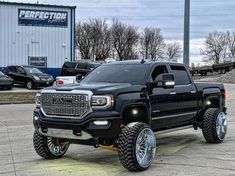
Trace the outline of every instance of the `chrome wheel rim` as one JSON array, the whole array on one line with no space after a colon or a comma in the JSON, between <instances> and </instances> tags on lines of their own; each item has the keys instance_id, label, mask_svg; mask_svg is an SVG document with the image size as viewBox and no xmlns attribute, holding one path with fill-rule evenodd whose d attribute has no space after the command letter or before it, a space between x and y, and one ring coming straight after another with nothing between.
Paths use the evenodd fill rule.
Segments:
<instances>
[{"instance_id":1,"label":"chrome wheel rim","mask_svg":"<svg viewBox=\"0 0 235 176\"><path fill-rule=\"evenodd\" d=\"M28 82L27 83L27 88L30 89L32 88L32 82L30 81Z\"/></svg>"},{"instance_id":2,"label":"chrome wheel rim","mask_svg":"<svg viewBox=\"0 0 235 176\"><path fill-rule=\"evenodd\" d=\"M55 156L60 156L64 154L67 150L69 146L69 144L59 145L61 144L55 144L55 143L54 141L58 139L56 139L51 137L47 137L47 143L49 151Z\"/></svg>"},{"instance_id":3,"label":"chrome wheel rim","mask_svg":"<svg viewBox=\"0 0 235 176\"><path fill-rule=\"evenodd\" d=\"M216 131L217 135L220 140L224 139L225 136L227 131L227 120L226 116L224 112L222 112L217 116L216 123Z\"/></svg>"},{"instance_id":4,"label":"chrome wheel rim","mask_svg":"<svg viewBox=\"0 0 235 176\"><path fill-rule=\"evenodd\" d=\"M136 158L138 163L141 167L145 168L151 165L152 162L155 156L156 148L156 143L155 136L152 130L147 128L144 128L139 134L136 141Z\"/></svg>"}]
</instances>

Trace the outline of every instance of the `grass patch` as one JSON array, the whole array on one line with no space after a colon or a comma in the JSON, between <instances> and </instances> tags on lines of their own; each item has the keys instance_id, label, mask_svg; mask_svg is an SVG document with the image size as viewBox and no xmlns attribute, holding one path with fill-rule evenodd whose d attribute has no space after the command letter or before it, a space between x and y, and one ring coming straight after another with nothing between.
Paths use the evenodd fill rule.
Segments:
<instances>
[{"instance_id":1,"label":"grass patch","mask_svg":"<svg viewBox=\"0 0 235 176\"><path fill-rule=\"evenodd\" d=\"M34 103L35 101L35 97L36 93L34 92L15 92L10 93L6 92L8 93L0 93L0 104L13 104L30 103Z\"/></svg>"}]
</instances>

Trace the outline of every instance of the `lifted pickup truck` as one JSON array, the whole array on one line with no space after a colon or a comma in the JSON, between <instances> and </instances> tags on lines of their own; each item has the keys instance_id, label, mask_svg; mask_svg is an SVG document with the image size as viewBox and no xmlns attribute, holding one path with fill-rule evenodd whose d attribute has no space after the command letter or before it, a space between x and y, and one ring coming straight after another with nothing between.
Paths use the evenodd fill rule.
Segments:
<instances>
[{"instance_id":1,"label":"lifted pickup truck","mask_svg":"<svg viewBox=\"0 0 235 176\"><path fill-rule=\"evenodd\" d=\"M155 156L157 142L154 133L157 132L176 130L191 127L195 129L201 128L205 139L209 143L220 143L224 140L227 130L226 111L225 104L226 92L222 84L208 84L194 83L187 68L182 64L151 61L125 61L101 65L90 73L78 84L67 85L43 89L36 97L36 108L34 111L33 121L35 129L34 137L33 141L36 152L42 157L49 159L61 158L66 152L70 144L74 144L93 145L93 146L118 151L121 164L130 171L142 171L148 168L151 164Z\"/></svg>"}]
</instances>

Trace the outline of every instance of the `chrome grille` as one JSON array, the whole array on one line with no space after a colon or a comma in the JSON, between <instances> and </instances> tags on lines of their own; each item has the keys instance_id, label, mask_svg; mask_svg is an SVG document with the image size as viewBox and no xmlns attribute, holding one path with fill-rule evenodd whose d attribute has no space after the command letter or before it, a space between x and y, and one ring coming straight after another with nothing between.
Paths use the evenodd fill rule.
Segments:
<instances>
[{"instance_id":1,"label":"chrome grille","mask_svg":"<svg viewBox=\"0 0 235 176\"><path fill-rule=\"evenodd\" d=\"M53 116L53 115L60 116L70 116L81 117L85 114L90 110L90 103L89 96L86 94L78 94L58 93L42 93L41 98L41 106L45 114Z\"/></svg>"}]
</instances>

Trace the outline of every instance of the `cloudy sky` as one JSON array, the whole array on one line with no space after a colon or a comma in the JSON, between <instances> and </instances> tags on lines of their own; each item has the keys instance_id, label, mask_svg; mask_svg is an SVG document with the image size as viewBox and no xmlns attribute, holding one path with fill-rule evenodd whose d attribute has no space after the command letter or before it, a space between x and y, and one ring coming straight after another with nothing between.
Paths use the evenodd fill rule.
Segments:
<instances>
[{"instance_id":1,"label":"cloudy sky","mask_svg":"<svg viewBox=\"0 0 235 176\"><path fill-rule=\"evenodd\" d=\"M54 4L73 5L77 5L76 21L85 21L91 18L101 18L111 21L113 17L117 17L127 23L135 25L141 30L147 26L155 26L161 28L166 40L173 41L182 41L183 37L183 26L184 4L184 0L78 0L68 0L64 1L60 0L39 0L39 3ZM235 32L235 25L234 21L235 15L235 0L191 0L191 62L199 62L201 57L199 53L206 35L210 32L217 30L221 31L234 30ZM13 0L13 1L34 3L38 1L22 0Z\"/></svg>"}]
</instances>

